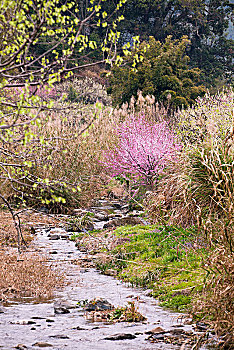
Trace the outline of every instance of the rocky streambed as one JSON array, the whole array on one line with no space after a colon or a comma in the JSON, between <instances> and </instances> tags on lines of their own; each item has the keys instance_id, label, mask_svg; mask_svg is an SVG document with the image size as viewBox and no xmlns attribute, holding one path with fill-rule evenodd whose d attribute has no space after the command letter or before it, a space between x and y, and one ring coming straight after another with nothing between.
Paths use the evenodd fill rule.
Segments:
<instances>
[{"instance_id":1,"label":"rocky streambed","mask_svg":"<svg viewBox=\"0 0 234 350\"><path fill-rule=\"evenodd\" d=\"M41 225L37 225L35 229L35 246L37 250L47 254L49 258L47 262L55 266L59 266L66 276L68 283L62 290L57 290L53 299L45 301L36 301L32 299L11 302L2 306L0 310L0 348L4 350L15 349L36 349L43 348L77 350L125 350L178 349L182 350L189 349L196 349L195 345L199 343L199 339L202 333L195 332L193 325L180 314L167 311L160 307L155 299L149 296L149 291L132 288L110 276L102 275L94 267L81 267L76 261L91 261L91 257L77 249L74 243L69 238L72 233L68 233L65 229ZM108 305L120 308L131 304L144 317L138 322L115 322L102 317L102 311L108 309ZM120 219L123 215L117 204L113 205L101 202L98 207L92 209L96 214L93 221L95 227L101 228L112 220ZM99 305L100 312L91 317L95 311L95 305ZM196 348L205 349L202 345Z\"/></svg>"}]
</instances>

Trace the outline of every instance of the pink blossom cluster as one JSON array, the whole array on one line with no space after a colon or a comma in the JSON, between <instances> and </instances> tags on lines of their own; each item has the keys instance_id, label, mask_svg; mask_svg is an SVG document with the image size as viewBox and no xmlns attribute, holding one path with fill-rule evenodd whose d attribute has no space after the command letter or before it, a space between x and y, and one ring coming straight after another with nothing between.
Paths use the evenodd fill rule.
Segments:
<instances>
[{"instance_id":1,"label":"pink blossom cluster","mask_svg":"<svg viewBox=\"0 0 234 350\"><path fill-rule=\"evenodd\" d=\"M47 88L39 86L35 87L34 86L30 86L29 89L30 94L39 96L41 98L45 100L53 98L55 98L57 95L55 88ZM12 87L14 88L9 88L5 90L9 97L15 98L15 96L19 96L20 94L24 93L24 87Z\"/></svg>"},{"instance_id":2,"label":"pink blossom cluster","mask_svg":"<svg viewBox=\"0 0 234 350\"><path fill-rule=\"evenodd\" d=\"M30 87L30 91L31 93L36 95L42 98L42 99L55 98L57 94L55 88L51 88L47 89L44 87L38 86L40 87Z\"/></svg>"},{"instance_id":3,"label":"pink blossom cluster","mask_svg":"<svg viewBox=\"0 0 234 350\"><path fill-rule=\"evenodd\" d=\"M115 130L118 141L117 145L112 149L110 149L104 153L104 164L111 172L113 176L121 175L123 176L130 175L133 180L142 182L151 185L157 181L158 176L170 161L174 160L181 149L181 145L177 141L175 136L172 131L170 131L166 122L151 123L147 121L144 115L139 116L132 116Z\"/></svg>"}]
</instances>

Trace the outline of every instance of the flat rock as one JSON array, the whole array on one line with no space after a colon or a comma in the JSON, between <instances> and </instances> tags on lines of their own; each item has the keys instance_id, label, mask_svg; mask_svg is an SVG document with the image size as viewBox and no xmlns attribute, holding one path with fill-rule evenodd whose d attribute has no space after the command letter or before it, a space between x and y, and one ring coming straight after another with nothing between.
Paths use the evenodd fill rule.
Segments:
<instances>
[{"instance_id":1,"label":"flat rock","mask_svg":"<svg viewBox=\"0 0 234 350\"><path fill-rule=\"evenodd\" d=\"M54 305L54 310L55 314L65 314L70 313L70 310L69 309L73 308L73 306L66 302L55 302Z\"/></svg>"},{"instance_id":2,"label":"flat rock","mask_svg":"<svg viewBox=\"0 0 234 350\"><path fill-rule=\"evenodd\" d=\"M129 339L127 340L135 339L136 337L136 335L129 333L117 333L119 334L115 334L104 338L104 340L109 340L113 341L120 340L125 340Z\"/></svg>"},{"instance_id":3,"label":"flat rock","mask_svg":"<svg viewBox=\"0 0 234 350\"><path fill-rule=\"evenodd\" d=\"M66 335L60 334L56 334L58 335L54 335L48 336L52 338L63 339L68 339L70 338Z\"/></svg>"},{"instance_id":4,"label":"flat rock","mask_svg":"<svg viewBox=\"0 0 234 350\"><path fill-rule=\"evenodd\" d=\"M145 332L145 334L163 334L167 332L163 329L164 328L159 327L157 327L153 329Z\"/></svg>"},{"instance_id":5,"label":"flat rock","mask_svg":"<svg viewBox=\"0 0 234 350\"><path fill-rule=\"evenodd\" d=\"M134 217L122 217L124 218L120 218L112 220L107 223L105 223L103 227L104 229L109 228L121 226L128 225L135 225L144 224L142 220L140 218Z\"/></svg>"},{"instance_id":6,"label":"flat rock","mask_svg":"<svg viewBox=\"0 0 234 350\"><path fill-rule=\"evenodd\" d=\"M87 328L83 328L79 326L73 328L71 329L82 330L87 330Z\"/></svg>"},{"instance_id":7,"label":"flat rock","mask_svg":"<svg viewBox=\"0 0 234 350\"><path fill-rule=\"evenodd\" d=\"M25 325L29 325L36 324L36 322L31 320L16 320L18 321L9 322L12 324Z\"/></svg>"},{"instance_id":8,"label":"flat rock","mask_svg":"<svg viewBox=\"0 0 234 350\"><path fill-rule=\"evenodd\" d=\"M114 208L119 209L123 208L122 207L122 204L118 202L111 202L111 204Z\"/></svg>"},{"instance_id":9,"label":"flat rock","mask_svg":"<svg viewBox=\"0 0 234 350\"><path fill-rule=\"evenodd\" d=\"M112 310L114 308L107 300L103 299L99 298L101 299L96 299L91 301L87 304L85 305L84 310L89 312L90 311L97 311Z\"/></svg>"},{"instance_id":10,"label":"flat rock","mask_svg":"<svg viewBox=\"0 0 234 350\"><path fill-rule=\"evenodd\" d=\"M35 343L31 346L44 347L51 347L54 345L44 342L37 342Z\"/></svg>"},{"instance_id":11,"label":"flat rock","mask_svg":"<svg viewBox=\"0 0 234 350\"><path fill-rule=\"evenodd\" d=\"M109 217L108 219L108 215L97 213L95 213L94 218L98 220L99 221L108 221Z\"/></svg>"},{"instance_id":12,"label":"flat rock","mask_svg":"<svg viewBox=\"0 0 234 350\"><path fill-rule=\"evenodd\" d=\"M48 239L52 240L56 240L60 239L60 235L56 234L51 234L47 235L51 238Z\"/></svg>"},{"instance_id":13,"label":"flat rock","mask_svg":"<svg viewBox=\"0 0 234 350\"><path fill-rule=\"evenodd\" d=\"M15 348L15 349L22 350L28 349L26 345L22 344L18 344Z\"/></svg>"},{"instance_id":14,"label":"flat rock","mask_svg":"<svg viewBox=\"0 0 234 350\"><path fill-rule=\"evenodd\" d=\"M73 215L80 216L85 215L87 212L87 210L83 209L73 209Z\"/></svg>"}]
</instances>

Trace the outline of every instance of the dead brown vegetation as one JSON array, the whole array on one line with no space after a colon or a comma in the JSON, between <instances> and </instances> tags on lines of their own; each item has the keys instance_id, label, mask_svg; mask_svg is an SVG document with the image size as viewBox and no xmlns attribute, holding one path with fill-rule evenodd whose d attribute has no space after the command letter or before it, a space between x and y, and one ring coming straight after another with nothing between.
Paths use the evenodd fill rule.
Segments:
<instances>
[{"instance_id":1,"label":"dead brown vegetation","mask_svg":"<svg viewBox=\"0 0 234 350\"><path fill-rule=\"evenodd\" d=\"M20 258L16 252L7 250L2 250L0 253L0 286L1 300L3 301L10 298L21 297L35 297L46 298L51 297L55 288L61 286L63 282L63 277L58 272L48 265L46 257L33 253L28 252L20 255Z\"/></svg>"},{"instance_id":2,"label":"dead brown vegetation","mask_svg":"<svg viewBox=\"0 0 234 350\"><path fill-rule=\"evenodd\" d=\"M14 247L17 247L17 234L11 214L6 211L0 211L0 243L1 247L0 254L0 302L10 298L26 297L43 298L51 297L55 288L62 286L63 282L63 276L59 271L48 264L46 257L35 252L31 252L27 249L19 255ZM21 222L21 227L23 236L28 246L33 239L33 237L30 232L32 227L40 223L41 224L48 225L61 224L61 222L55 218L51 217L31 211L25 211L20 214Z\"/></svg>"}]
</instances>

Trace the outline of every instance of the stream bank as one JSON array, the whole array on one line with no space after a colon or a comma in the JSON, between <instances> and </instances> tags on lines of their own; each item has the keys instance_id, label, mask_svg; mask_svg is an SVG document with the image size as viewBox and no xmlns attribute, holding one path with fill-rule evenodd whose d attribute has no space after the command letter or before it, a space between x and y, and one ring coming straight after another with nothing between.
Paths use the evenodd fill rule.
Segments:
<instances>
[{"instance_id":1,"label":"stream bank","mask_svg":"<svg viewBox=\"0 0 234 350\"><path fill-rule=\"evenodd\" d=\"M60 350L64 349L93 350L120 350L191 349L197 342L202 333L198 334L194 329L193 325L184 318L182 314L168 311L161 308L156 300L148 295L149 291L129 287L124 283L109 276L101 274L93 267L87 267L87 261L92 261L92 257L76 248L74 242L69 240L72 233L68 233L65 229L51 226L37 225L35 229L35 249L39 252L46 253L48 257L48 263L60 268L66 276L68 284L62 289L56 291L54 298L46 301L27 299L19 301L13 301L2 306L0 318L0 348L4 350L16 349L37 349L44 347ZM134 302L138 310L147 320L140 322L120 322L116 323L104 322L94 322L84 317L84 308L80 306L80 302L94 300L100 298L106 300L116 307L122 307ZM99 227L105 224L106 220L93 222ZM79 266L81 261L85 262L84 267ZM115 217L112 212L110 220ZM102 204L101 211L105 208Z\"/></svg>"}]
</instances>

